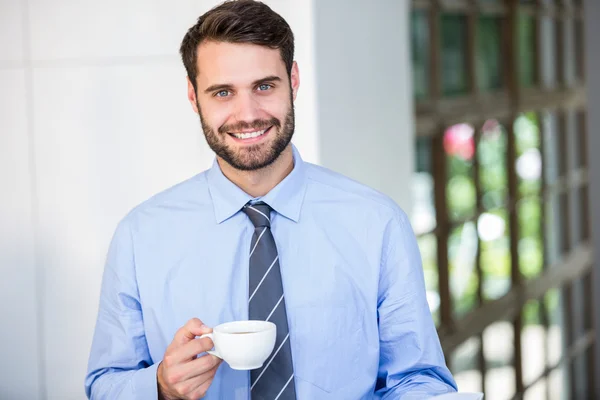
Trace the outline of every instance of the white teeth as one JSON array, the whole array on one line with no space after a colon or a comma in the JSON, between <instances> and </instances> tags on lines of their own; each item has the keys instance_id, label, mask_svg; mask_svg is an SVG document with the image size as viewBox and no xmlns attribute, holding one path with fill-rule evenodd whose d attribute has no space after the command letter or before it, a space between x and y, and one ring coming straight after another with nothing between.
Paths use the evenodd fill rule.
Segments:
<instances>
[{"instance_id":1,"label":"white teeth","mask_svg":"<svg viewBox=\"0 0 600 400\"><path fill-rule=\"evenodd\" d=\"M260 136L264 134L266 130L259 130L261 131L257 131L248 133L233 133L234 136L239 139L243 139L254 138Z\"/></svg>"}]
</instances>

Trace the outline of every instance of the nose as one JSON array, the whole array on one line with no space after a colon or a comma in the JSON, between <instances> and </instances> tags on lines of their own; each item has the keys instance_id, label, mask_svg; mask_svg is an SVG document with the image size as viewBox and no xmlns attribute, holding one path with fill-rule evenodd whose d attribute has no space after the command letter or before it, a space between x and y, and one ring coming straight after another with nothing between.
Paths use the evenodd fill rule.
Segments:
<instances>
[{"instance_id":1,"label":"nose","mask_svg":"<svg viewBox=\"0 0 600 400\"><path fill-rule=\"evenodd\" d=\"M238 121L252 122L260 118L260 105L258 101L251 94L247 93L239 93L236 99L236 103L235 116Z\"/></svg>"}]
</instances>

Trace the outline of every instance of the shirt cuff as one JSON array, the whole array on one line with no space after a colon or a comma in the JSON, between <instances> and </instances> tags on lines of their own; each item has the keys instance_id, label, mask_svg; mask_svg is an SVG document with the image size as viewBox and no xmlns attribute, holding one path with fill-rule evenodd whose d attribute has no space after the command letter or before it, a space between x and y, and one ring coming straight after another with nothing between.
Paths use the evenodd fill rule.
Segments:
<instances>
[{"instance_id":1,"label":"shirt cuff","mask_svg":"<svg viewBox=\"0 0 600 400\"><path fill-rule=\"evenodd\" d=\"M157 370L159 363L158 362L144 369L138 370L135 373L133 377L132 386L134 389L134 395L136 400L151 400L158 399L157 378Z\"/></svg>"}]
</instances>

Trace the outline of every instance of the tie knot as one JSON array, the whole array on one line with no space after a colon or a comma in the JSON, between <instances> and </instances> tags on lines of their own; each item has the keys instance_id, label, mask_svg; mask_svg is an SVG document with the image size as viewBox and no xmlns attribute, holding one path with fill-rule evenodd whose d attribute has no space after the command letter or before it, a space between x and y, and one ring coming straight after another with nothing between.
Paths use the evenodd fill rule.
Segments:
<instances>
[{"instance_id":1,"label":"tie knot","mask_svg":"<svg viewBox=\"0 0 600 400\"><path fill-rule=\"evenodd\" d=\"M271 207L267 204L263 202L259 202L254 204L247 203L243 208L243 210L248 216L255 227L270 227L270 217Z\"/></svg>"}]
</instances>

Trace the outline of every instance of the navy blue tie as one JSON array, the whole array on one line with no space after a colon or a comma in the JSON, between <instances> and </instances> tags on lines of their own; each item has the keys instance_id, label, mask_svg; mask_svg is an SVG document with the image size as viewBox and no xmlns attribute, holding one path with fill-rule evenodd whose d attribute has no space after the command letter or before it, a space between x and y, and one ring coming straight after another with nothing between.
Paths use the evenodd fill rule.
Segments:
<instances>
[{"instance_id":1,"label":"navy blue tie","mask_svg":"<svg viewBox=\"0 0 600 400\"><path fill-rule=\"evenodd\" d=\"M255 227L250 246L249 279L249 319L254 320L266 320L275 323L277 327L277 336L274 351L264 364L262 368L251 371L251 394L252 400L283 400L296 399L292 358L286 310L277 248L270 227L271 207L263 202L248 204L243 208Z\"/></svg>"}]
</instances>

